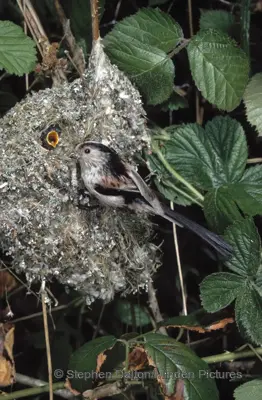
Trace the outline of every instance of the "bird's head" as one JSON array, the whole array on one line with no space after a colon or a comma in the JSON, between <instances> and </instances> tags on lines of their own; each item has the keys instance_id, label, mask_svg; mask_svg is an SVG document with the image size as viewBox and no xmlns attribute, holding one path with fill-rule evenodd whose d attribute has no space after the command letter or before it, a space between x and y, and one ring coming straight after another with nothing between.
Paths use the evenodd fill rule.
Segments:
<instances>
[{"instance_id":1,"label":"bird's head","mask_svg":"<svg viewBox=\"0 0 262 400\"><path fill-rule=\"evenodd\" d=\"M87 141L85 142L77 145L75 149L75 155L78 160L79 160L80 164L84 163L87 166L102 166L108 163L108 161L112 156L112 154L115 154L114 150L113 150L102 144L97 142L91 141Z\"/></svg>"}]
</instances>

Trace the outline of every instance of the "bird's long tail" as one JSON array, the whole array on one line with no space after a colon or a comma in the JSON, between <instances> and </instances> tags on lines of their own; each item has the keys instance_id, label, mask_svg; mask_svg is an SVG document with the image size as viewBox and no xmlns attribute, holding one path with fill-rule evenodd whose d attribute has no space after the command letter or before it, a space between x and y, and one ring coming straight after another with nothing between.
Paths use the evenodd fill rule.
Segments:
<instances>
[{"instance_id":1,"label":"bird's long tail","mask_svg":"<svg viewBox=\"0 0 262 400\"><path fill-rule=\"evenodd\" d=\"M231 246L220 236L212 232L200 225L177 212L164 205L163 207L164 211L163 217L168 220L179 225L188 229L196 234L208 243L215 249L225 258L229 258L233 255L233 250Z\"/></svg>"}]
</instances>

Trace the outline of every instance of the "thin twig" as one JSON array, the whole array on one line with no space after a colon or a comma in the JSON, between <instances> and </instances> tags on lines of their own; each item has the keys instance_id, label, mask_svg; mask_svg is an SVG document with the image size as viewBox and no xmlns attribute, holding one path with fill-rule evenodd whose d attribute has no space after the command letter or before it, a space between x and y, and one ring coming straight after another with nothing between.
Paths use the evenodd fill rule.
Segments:
<instances>
[{"instance_id":1,"label":"thin twig","mask_svg":"<svg viewBox=\"0 0 262 400\"><path fill-rule=\"evenodd\" d=\"M49 400L53 400L53 390L52 369L51 349L50 345L49 334L48 321L46 303L46 293L43 286L41 290L42 309L43 313L44 332L45 334L46 351L47 357L48 374L49 388Z\"/></svg>"},{"instance_id":2,"label":"thin twig","mask_svg":"<svg viewBox=\"0 0 262 400\"><path fill-rule=\"evenodd\" d=\"M90 0L91 9L92 23L92 33L93 41L95 41L99 39L100 38L99 25L99 10L98 12L99 4L99 0Z\"/></svg>"},{"instance_id":3,"label":"thin twig","mask_svg":"<svg viewBox=\"0 0 262 400\"><path fill-rule=\"evenodd\" d=\"M148 284L148 303L153 315L155 322L161 322L163 319L160 310L159 305L157 299L155 290L151 281ZM167 332L165 327L160 327L159 330L163 335L167 335Z\"/></svg>"},{"instance_id":4,"label":"thin twig","mask_svg":"<svg viewBox=\"0 0 262 400\"><path fill-rule=\"evenodd\" d=\"M7 400L11 400L21 398L27 398L28 396L32 396L38 394L49 392L49 385L44 386L29 388L17 391L15 391L11 393L6 393L3 395L1 395L2 399ZM54 387L55 390L57 390L64 387L65 383L63 382L56 382L53 387Z\"/></svg>"},{"instance_id":5,"label":"thin twig","mask_svg":"<svg viewBox=\"0 0 262 400\"><path fill-rule=\"evenodd\" d=\"M28 28L38 48L42 58L43 59L46 51L46 47L50 47L51 46L44 29L38 16L30 0L24 0L24 3L22 5L22 0L17 0L17 3L23 15L26 22ZM58 68L53 71L52 75L53 83L56 84L60 84L67 81L66 76L64 72L61 68Z\"/></svg>"},{"instance_id":6,"label":"thin twig","mask_svg":"<svg viewBox=\"0 0 262 400\"><path fill-rule=\"evenodd\" d=\"M15 377L15 381L18 383L29 386L34 387L38 387L47 386L48 384L47 382L31 377L18 373L16 373ZM55 394L63 398L68 399L72 399L75 397L69 390L65 389L59 389L53 392L55 393Z\"/></svg>"},{"instance_id":7,"label":"thin twig","mask_svg":"<svg viewBox=\"0 0 262 400\"><path fill-rule=\"evenodd\" d=\"M100 326L101 321L105 310L105 303L103 303L102 308L100 312L99 318L95 329L92 337L92 340L95 339L98 333Z\"/></svg>"},{"instance_id":8,"label":"thin twig","mask_svg":"<svg viewBox=\"0 0 262 400\"><path fill-rule=\"evenodd\" d=\"M29 85L29 76L27 72L25 75L25 81L26 91L28 91ZM27 36L27 25L25 19L24 21L24 31ZM25 0L23 0L23 8L25 14Z\"/></svg>"},{"instance_id":9,"label":"thin twig","mask_svg":"<svg viewBox=\"0 0 262 400\"><path fill-rule=\"evenodd\" d=\"M260 156L259 158L255 158L249 159L247 160L247 164L261 163L262 162L262 158Z\"/></svg>"},{"instance_id":10,"label":"thin twig","mask_svg":"<svg viewBox=\"0 0 262 400\"><path fill-rule=\"evenodd\" d=\"M183 275L181 262L179 249L177 233L176 224L173 223L173 231L174 243L176 255L178 270L180 284L181 290L183 309L183 313L184 315L188 315L186 299L186 292L185 288ZM187 333L187 342L190 343L189 332L188 330ZM172 210L174 210L174 206L173 202L170 202L170 206Z\"/></svg>"},{"instance_id":11,"label":"thin twig","mask_svg":"<svg viewBox=\"0 0 262 400\"><path fill-rule=\"evenodd\" d=\"M28 315L12 320L12 323L16 323L27 320L35 318L43 315L43 312L37 312L30 315ZM59 306L56 307L51 309L51 313L52 312L60 311L66 309L79 302L79 300L83 299L82 297L79 299L75 299L70 302L67 304Z\"/></svg>"},{"instance_id":12,"label":"thin twig","mask_svg":"<svg viewBox=\"0 0 262 400\"><path fill-rule=\"evenodd\" d=\"M55 5L58 16L60 20L60 22L63 28L64 36L66 40L72 56L72 58L71 59L70 55L66 54L68 58L79 74L81 77L84 72L85 68L85 60L84 55L82 50L77 44L70 27L70 21L67 19L59 0L54 0Z\"/></svg>"}]
</instances>

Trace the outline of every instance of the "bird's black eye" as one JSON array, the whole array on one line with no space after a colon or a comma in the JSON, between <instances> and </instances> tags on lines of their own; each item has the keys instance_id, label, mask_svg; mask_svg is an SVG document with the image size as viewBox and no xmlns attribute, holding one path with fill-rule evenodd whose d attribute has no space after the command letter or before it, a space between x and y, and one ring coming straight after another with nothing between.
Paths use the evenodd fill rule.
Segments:
<instances>
[{"instance_id":1,"label":"bird's black eye","mask_svg":"<svg viewBox=\"0 0 262 400\"><path fill-rule=\"evenodd\" d=\"M88 154L90 153L90 148L86 147L84 150L85 153Z\"/></svg>"}]
</instances>

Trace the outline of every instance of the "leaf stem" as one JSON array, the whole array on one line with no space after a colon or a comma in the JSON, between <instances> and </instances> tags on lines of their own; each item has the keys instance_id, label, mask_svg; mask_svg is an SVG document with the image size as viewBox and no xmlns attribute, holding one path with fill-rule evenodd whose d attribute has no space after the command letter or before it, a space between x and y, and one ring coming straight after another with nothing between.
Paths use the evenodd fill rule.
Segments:
<instances>
[{"instance_id":1,"label":"leaf stem","mask_svg":"<svg viewBox=\"0 0 262 400\"><path fill-rule=\"evenodd\" d=\"M164 183L175 191L183 196L189 200L203 208L203 203L199 201L194 197L190 196L188 193L181 189L177 187L173 184L169 182L166 182Z\"/></svg>"},{"instance_id":2,"label":"leaf stem","mask_svg":"<svg viewBox=\"0 0 262 400\"><path fill-rule=\"evenodd\" d=\"M232 352L228 352L220 354L210 356L206 357L203 357L202 360L209 364L222 362L236 360L236 359L253 357L255 352L256 352L258 354L262 354L262 348L260 347L259 347L254 349L256 351L250 350L245 351L239 352L241 351Z\"/></svg>"},{"instance_id":3,"label":"leaf stem","mask_svg":"<svg viewBox=\"0 0 262 400\"><path fill-rule=\"evenodd\" d=\"M173 50L168 55L170 59L175 55L179 53L182 49L186 47L190 41L190 39L183 39L180 45L178 46Z\"/></svg>"},{"instance_id":4,"label":"leaf stem","mask_svg":"<svg viewBox=\"0 0 262 400\"><path fill-rule=\"evenodd\" d=\"M1 396L1 397L6 400L18 399L19 398L30 396L47 392L49 392L50 386L49 388L49 384L47 384L47 385L39 387L29 388L17 391L15 391L11 393L4 393L6 394ZM53 389L56 390L61 389L65 387L65 382L55 382L57 383L53 383Z\"/></svg>"},{"instance_id":5,"label":"leaf stem","mask_svg":"<svg viewBox=\"0 0 262 400\"><path fill-rule=\"evenodd\" d=\"M165 167L175 178L186 186L191 192L195 194L198 199L202 202L204 201L204 196L196 189L186 180L178 173L172 167L167 161L164 157L162 153L155 143L156 142L152 142L152 148L153 152L157 155L159 159Z\"/></svg>"}]
</instances>

